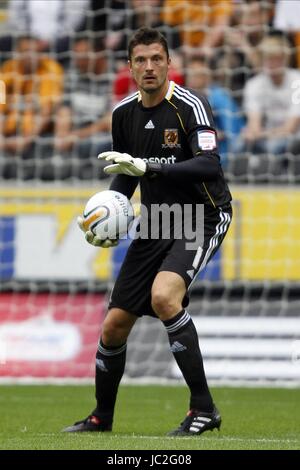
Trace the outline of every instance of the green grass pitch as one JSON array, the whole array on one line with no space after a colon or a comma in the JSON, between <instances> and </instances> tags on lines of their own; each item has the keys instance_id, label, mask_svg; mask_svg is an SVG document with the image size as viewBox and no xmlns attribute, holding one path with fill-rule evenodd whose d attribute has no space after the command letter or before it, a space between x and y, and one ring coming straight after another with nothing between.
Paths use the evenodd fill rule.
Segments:
<instances>
[{"instance_id":1,"label":"green grass pitch","mask_svg":"<svg viewBox=\"0 0 300 470\"><path fill-rule=\"evenodd\" d=\"M113 433L64 434L60 432L63 427L85 417L94 406L94 388L89 386L1 386L0 401L1 424L0 429L0 449L65 449L146 450L259 449L300 449L300 390L295 389L217 388L213 389L214 399L221 411L223 420L221 431L207 432L198 437L184 438L168 438L165 434L181 422L187 409L188 393L184 386L120 386Z\"/></svg>"}]
</instances>

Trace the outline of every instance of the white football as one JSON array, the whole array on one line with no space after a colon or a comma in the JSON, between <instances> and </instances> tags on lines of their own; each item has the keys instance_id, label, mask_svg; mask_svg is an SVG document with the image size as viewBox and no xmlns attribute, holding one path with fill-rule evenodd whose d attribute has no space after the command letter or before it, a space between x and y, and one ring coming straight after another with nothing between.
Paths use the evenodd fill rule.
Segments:
<instances>
[{"instance_id":1,"label":"white football","mask_svg":"<svg viewBox=\"0 0 300 470\"><path fill-rule=\"evenodd\" d=\"M124 194L111 190L106 190L95 194L88 200L83 213L84 224L83 225L85 231L91 231L102 240L109 239L114 240L122 237L127 234L134 217L134 211L130 201Z\"/></svg>"}]
</instances>

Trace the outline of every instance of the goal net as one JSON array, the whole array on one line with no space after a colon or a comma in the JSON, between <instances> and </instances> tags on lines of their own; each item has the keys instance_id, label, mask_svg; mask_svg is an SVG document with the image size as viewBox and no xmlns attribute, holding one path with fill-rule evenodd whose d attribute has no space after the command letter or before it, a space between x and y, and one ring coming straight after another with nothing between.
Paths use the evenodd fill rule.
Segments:
<instances>
[{"instance_id":1,"label":"goal net","mask_svg":"<svg viewBox=\"0 0 300 470\"><path fill-rule=\"evenodd\" d=\"M102 0L96 9L87 9L77 30L69 31L66 49L58 49L52 40L47 55L60 64L65 82L60 99L64 105L53 111L54 124L59 122L56 139L67 139L62 130L69 115L64 113L70 104L75 105L71 130L86 126L79 120L78 107L89 115L89 119L101 119L117 100L135 89L126 70L124 44L136 25L137 18L150 21L150 12L157 14L162 28L172 45L174 63L170 78L181 84L187 84L192 70L202 78L208 62L213 75L210 79L233 101L226 109L220 108L214 96L212 104L217 123L225 125L220 132L223 166L232 191L234 218L228 234L221 248L195 282L188 310L194 321L198 334L208 380L213 383L246 384L274 384L295 385L300 383L300 223L299 156L295 150L284 150L278 155L268 152L255 155L250 151L239 154L233 152L233 143L240 135L244 122L242 98L246 83L257 71L234 40L239 32L238 12L225 6L222 14L231 18L226 22L228 31L235 27L230 42L226 42L226 35L204 61L193 41L200 41L213 30L214 13L209 10L181 11L180 2L124 2ZM76 224L76 216L81 214L88 198L94 193L108 188L110 183L95 157L98 152L110 146L110 131L94 133L82 146L83 137L67 146L54 146L53 126L49 132L36 138L29 153L17 145L15 152L0 150L0 377L3 381L93 380L95 352L106 310L110 290L116 278L130 241L123 240L113 249L97 249L88 245ZM160 321L144 317L138 320L129 338L125 378L129 380L178 382L181 376L170 351L165 330ZM8 2L0 1L0 92L1 126L7 113L5 98L8 92L3 75L4 62L17 58L15 51L21 32L12 35L7 25L9 20ZM264 7L261 28L266 35L277 13L269 10L270 2L257 2ZM94 61L105 63L101 78L95 79ZM297 57L297 39L291 45L296 71ZM87 67L84 79L80 79L80 67ZM2 143L9 139L0 126ZM18 137L24 138L19 126L14 130ZM140 196L136 194L133 201L138 205ZM80 63L81 58L90 60L89 64ZM240 118L235 128L232 118ZM200 17L206 13L205 20L200 24ZM10 35L10 46L4 41ZM191 22L194 14L197 19L196 23ZM239 8L247 3L240 1ZM103 108L98 116L98 106Z\"/></svg>"}]
</instances>

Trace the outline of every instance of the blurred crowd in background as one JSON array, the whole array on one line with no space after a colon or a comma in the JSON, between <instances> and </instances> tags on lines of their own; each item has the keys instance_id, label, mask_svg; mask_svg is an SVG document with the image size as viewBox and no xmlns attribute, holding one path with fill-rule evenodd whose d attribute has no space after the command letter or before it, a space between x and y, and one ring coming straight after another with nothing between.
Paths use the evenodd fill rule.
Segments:
<instances>
[{"instance_id":1,"label":"blurred crowd in background","mask_svg":"<svg viewBox=\"0 0 300 470\"><path fill-rule=\"evenodd\" d=\"M96 157L98 153L111 149L111 112L116 102L135 91L135 84L129 74L127 60L127 45L132 32L143 25L157 28L167 37L171 53L172 63L169 78L179 84L197 90L208 97L214 113L223 167L229 180L240 182L300 182L300 0L38 0L0 0L0 178L11 180L86 180L106 178Z\"/></svg>"}]
</instances>

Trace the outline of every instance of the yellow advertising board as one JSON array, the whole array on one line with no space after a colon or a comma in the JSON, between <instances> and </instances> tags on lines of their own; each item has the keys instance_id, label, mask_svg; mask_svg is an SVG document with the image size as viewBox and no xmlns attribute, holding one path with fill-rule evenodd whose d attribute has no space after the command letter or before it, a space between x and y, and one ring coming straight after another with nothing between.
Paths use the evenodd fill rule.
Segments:
<instances>
[{"instance_id":1,"label":"yellow advertising board","mask_svg":"<svg viewBox=\"0 0 300 470\"><path fill-rule=\"evenodd\" d=\"M300 189L296 188L272 187L232 187L234 215L231 227L224 243L222 260L223 264L223 277L227 280L300 280Z\"/></svg>"}]
</instances>

